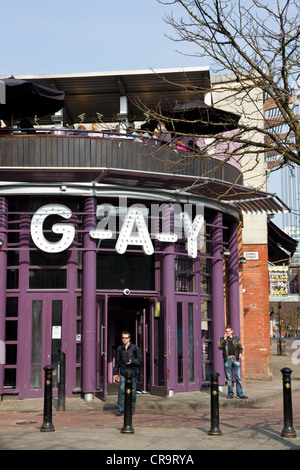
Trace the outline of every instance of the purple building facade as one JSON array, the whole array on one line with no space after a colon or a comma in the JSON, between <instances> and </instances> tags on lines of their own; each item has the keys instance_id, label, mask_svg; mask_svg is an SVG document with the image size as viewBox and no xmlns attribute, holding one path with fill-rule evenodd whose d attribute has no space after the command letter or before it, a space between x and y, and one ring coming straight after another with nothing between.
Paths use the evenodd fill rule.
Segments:
<instances>
[{"instance_id":1,"label":"purple building facade","mask_svg":"<svg viewBox=\"0 0 300 470\"><path fill-rule=\"evenodd\" d=\"M116 115L125 122L131 113L139 123L145 119L143 110L135 106L138 101L153 107L156 103L186 102L190 97L188 90L201 89L200 95L210 87L209 68L182 70L131 72L54 77L57 88L66 91L63 129L38 129L34 135L20 134L5 130L0 139L0 396L14 394L20 399L43 397L43 367L48 364L54 365L54 394L57 394L59 350L66 354L66 393L68 397L83 396L87 401L96 396L104 398L112 391L114 356L123 330L131 331L133 340L142 349L144 360L139 382L140 390L163 395L198 390L210 382L210 371L220 372L220 384L224 384L223 359L217 346L227 321L231 323L236 334L240 334L238 228L244 211L277 209L277 202L268 195L242 186L242 174L235 160L223 162L201 152L186 165L182 166L184 151L149 140L134 139L132 135L106 131L103 121L99 135L72 135L66 125L77 123L83 109L92 122L99 108L110 124ZM33 80L43 85L53 86L53 77L38 77ZM124 116L124 105L126 94L128 107ZM229 249L229 255L224 256L224 248Z\"/></svg>"},{"instance_id":2,"label":"purple building facade","mask_svg":"<svg viewBox=\"0 0 300 470\"><path fill-rule=\"evenodd\" d=\"M70 397L80 393L87 399L97 396L105 397L109 386L113 383L112 371L115 353L123 330L131 331L134 342L141 347L145 360L140 376L140 389L147 392L169 394L174 392L199 390L210 381L210 370L223 370L222 358L216 347L224 328L224 301L223 246L237 244L237 214L229 213L221 204L205 202L200 197L176 195L161 191L143 193L133 190L114 187L114 197L108 196L112 189L95 190L93 196L59 197L39 194L1 197L1 233L2 245L0 255L1 273L7 272L7 283L2 276L0 314L2 339L6 344L6 361L1 366L1 394L13 393L22 398L43 397L43 365L54 364L54 392L57 387L57 378L60 349L66 354L66 394ZM230 282L229 300L234 306L239 304L238 274ZM237 327L239 323L239 307L232 309L234 314L230 321ZM237 250L233 249L229 262L238 267Z\"/></svg>"}]
</instances>

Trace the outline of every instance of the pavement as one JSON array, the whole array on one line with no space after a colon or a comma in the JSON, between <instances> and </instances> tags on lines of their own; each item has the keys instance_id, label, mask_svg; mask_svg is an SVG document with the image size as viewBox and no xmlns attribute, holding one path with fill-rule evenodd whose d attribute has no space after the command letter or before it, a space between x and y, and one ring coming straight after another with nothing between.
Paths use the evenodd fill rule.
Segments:
<instances>
[{"instance_id":1,"label":"pavement","mask_svg":"<svg viewBox=\"0 0 300 470\"><path fill-rule=\"evenodd\" d=\"M124 425L124 416L115 416L117 396L110 396L104 401L95 398L92 402L86 402L80 398L66 399L66 411L57 411L57 402L53 399L52 423L54 428L54 432L41 432L44 413L44 404L42 399L5 399L0 402L0 450L100 450L99 458L105 464L129 464L142 469L144 465L187 464L195 464L200 457L199 451L208 450L300 450L300 366L290 354L278 356L273 352L271 357L273 373L272 380L245 379L243 387L248 400L235 399L227 400L227 389L219 392L219 435L210 435L211 423L211 400L210 391L178 393L171 397L161 397L145 394L138 394L136 412L132 419L132 433L121 432ZM292 371L291 377L292 399L292 424L297 437L286 437L281 435L284 427L283 386L281 369L288 366Z\"/></svg>"}]
</instances>

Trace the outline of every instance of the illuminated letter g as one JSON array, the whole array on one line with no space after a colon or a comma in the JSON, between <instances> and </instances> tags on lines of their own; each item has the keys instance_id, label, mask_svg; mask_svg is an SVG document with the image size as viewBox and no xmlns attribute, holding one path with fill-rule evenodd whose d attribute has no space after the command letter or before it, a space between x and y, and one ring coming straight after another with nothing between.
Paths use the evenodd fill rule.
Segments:
<instances>
[{"instance_id":1,"label":"illuminated letter g","mask_svg":"<svg viewBox=\"0 0 300 470\"><path fill-rule=\"evenodd\" d=\"M73 242L75 234L75 227L71 224L55 224L51 227L54 233L62 234L61 239L57 242L51 242L44 237L43 230L43 225L46 218L51 215L58 215L68 220L73 215L70 209L63 205L57 204L50 204L43 206L37 210L32 219L31 224L31 237L36 246L43 251L50 253L57 253L66 250Z\"/></svg>"}]
</instances>

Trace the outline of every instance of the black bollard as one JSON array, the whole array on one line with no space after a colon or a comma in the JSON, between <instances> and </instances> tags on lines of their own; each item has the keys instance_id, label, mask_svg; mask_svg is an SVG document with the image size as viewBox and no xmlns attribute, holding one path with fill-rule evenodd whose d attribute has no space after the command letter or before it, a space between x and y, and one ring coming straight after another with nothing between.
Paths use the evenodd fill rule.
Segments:
<instances>
[{"instance_id":1,"label":"black bollard","mask_svg":"<svg viewBox=\"0 0 300 470\"><path fill-rule=\"evenodd\" d=\"M65 411L65 354L59 347L60 358L59 367L58 372L59 370L58 377L58 411Z\"/></svg>"},{"instance_id":2,"label":"black bollard","mask_svg":"<svg viewBox=\"0 0 300 470\"><path fill-rule=\"evenodd\" d=\"M47 365L43 368L45 372L45 377L44 400L44 420L42 425L40 429L41 432L51 432L56 431L52 422L52 376L54 368L52 365Z\"/></svg>"},{"instance_id":3,"label":"black bollard","mask_svg":"<svg viewBox=\"0 0 300 470\"><path fill-rule=\"evenodd\" d=\"M124 374L125 378L125 387L124 408L124 424L122 429L121 430L122 433L134 433L134 430L132 426L132 382L133 374L131 373L126 373Z\"/></svg>"},{"instance_id":4,"label":"black bollard","mask_svg":"<svg viewBox=\"0 0 300 470\"><path fill-rule=\"evenodd\" d=\"M292 370L286 367L286 368L281 369L283 381L283 395L284 417L284 427L281 436L291 438L297 437L296 431L293 427L293 418L292 405L291 382L291 376Z\"/></svg>"},{"instance_id":5,"label":"black bollard","mask_svg":"<svg viewBox=\"0 0 300 470\"><path fill-rule=\"evenodd\" d=\"M216 372L213 372L209 375L211 375L211 428L208 433L210 435L216 436L217 435L222 435L222 433L219 427L219 391L218 378L220 374Z\"/></svg>"}]
</instances>

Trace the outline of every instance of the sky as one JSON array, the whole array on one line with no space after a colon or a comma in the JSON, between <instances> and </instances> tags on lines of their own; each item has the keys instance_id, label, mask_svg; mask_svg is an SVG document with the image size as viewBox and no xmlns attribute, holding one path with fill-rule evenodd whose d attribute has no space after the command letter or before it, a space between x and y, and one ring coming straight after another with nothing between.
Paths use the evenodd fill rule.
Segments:
<instances>
[{"instance_id":1,"label":"sky","mask_svg":"<svg viewBox=\"0 0 300 470\"><path fill-rule=\"evenodd\" d=\"M166 35L174 33L173 29L165 23L163 17L175 10L173 5L162 5L156 0L91 0L84 2L77 0L53 0L47 3L36 0L15 0L11 3L0 0L1 9L0 24L2 47L0 66L0 75L26 75L72 73L96 72L170 68L192 66L206 66L208 63L200 63L201 59L187 56L188 48L187 44L170 40Z\"/></svg>"}]
</instances>

